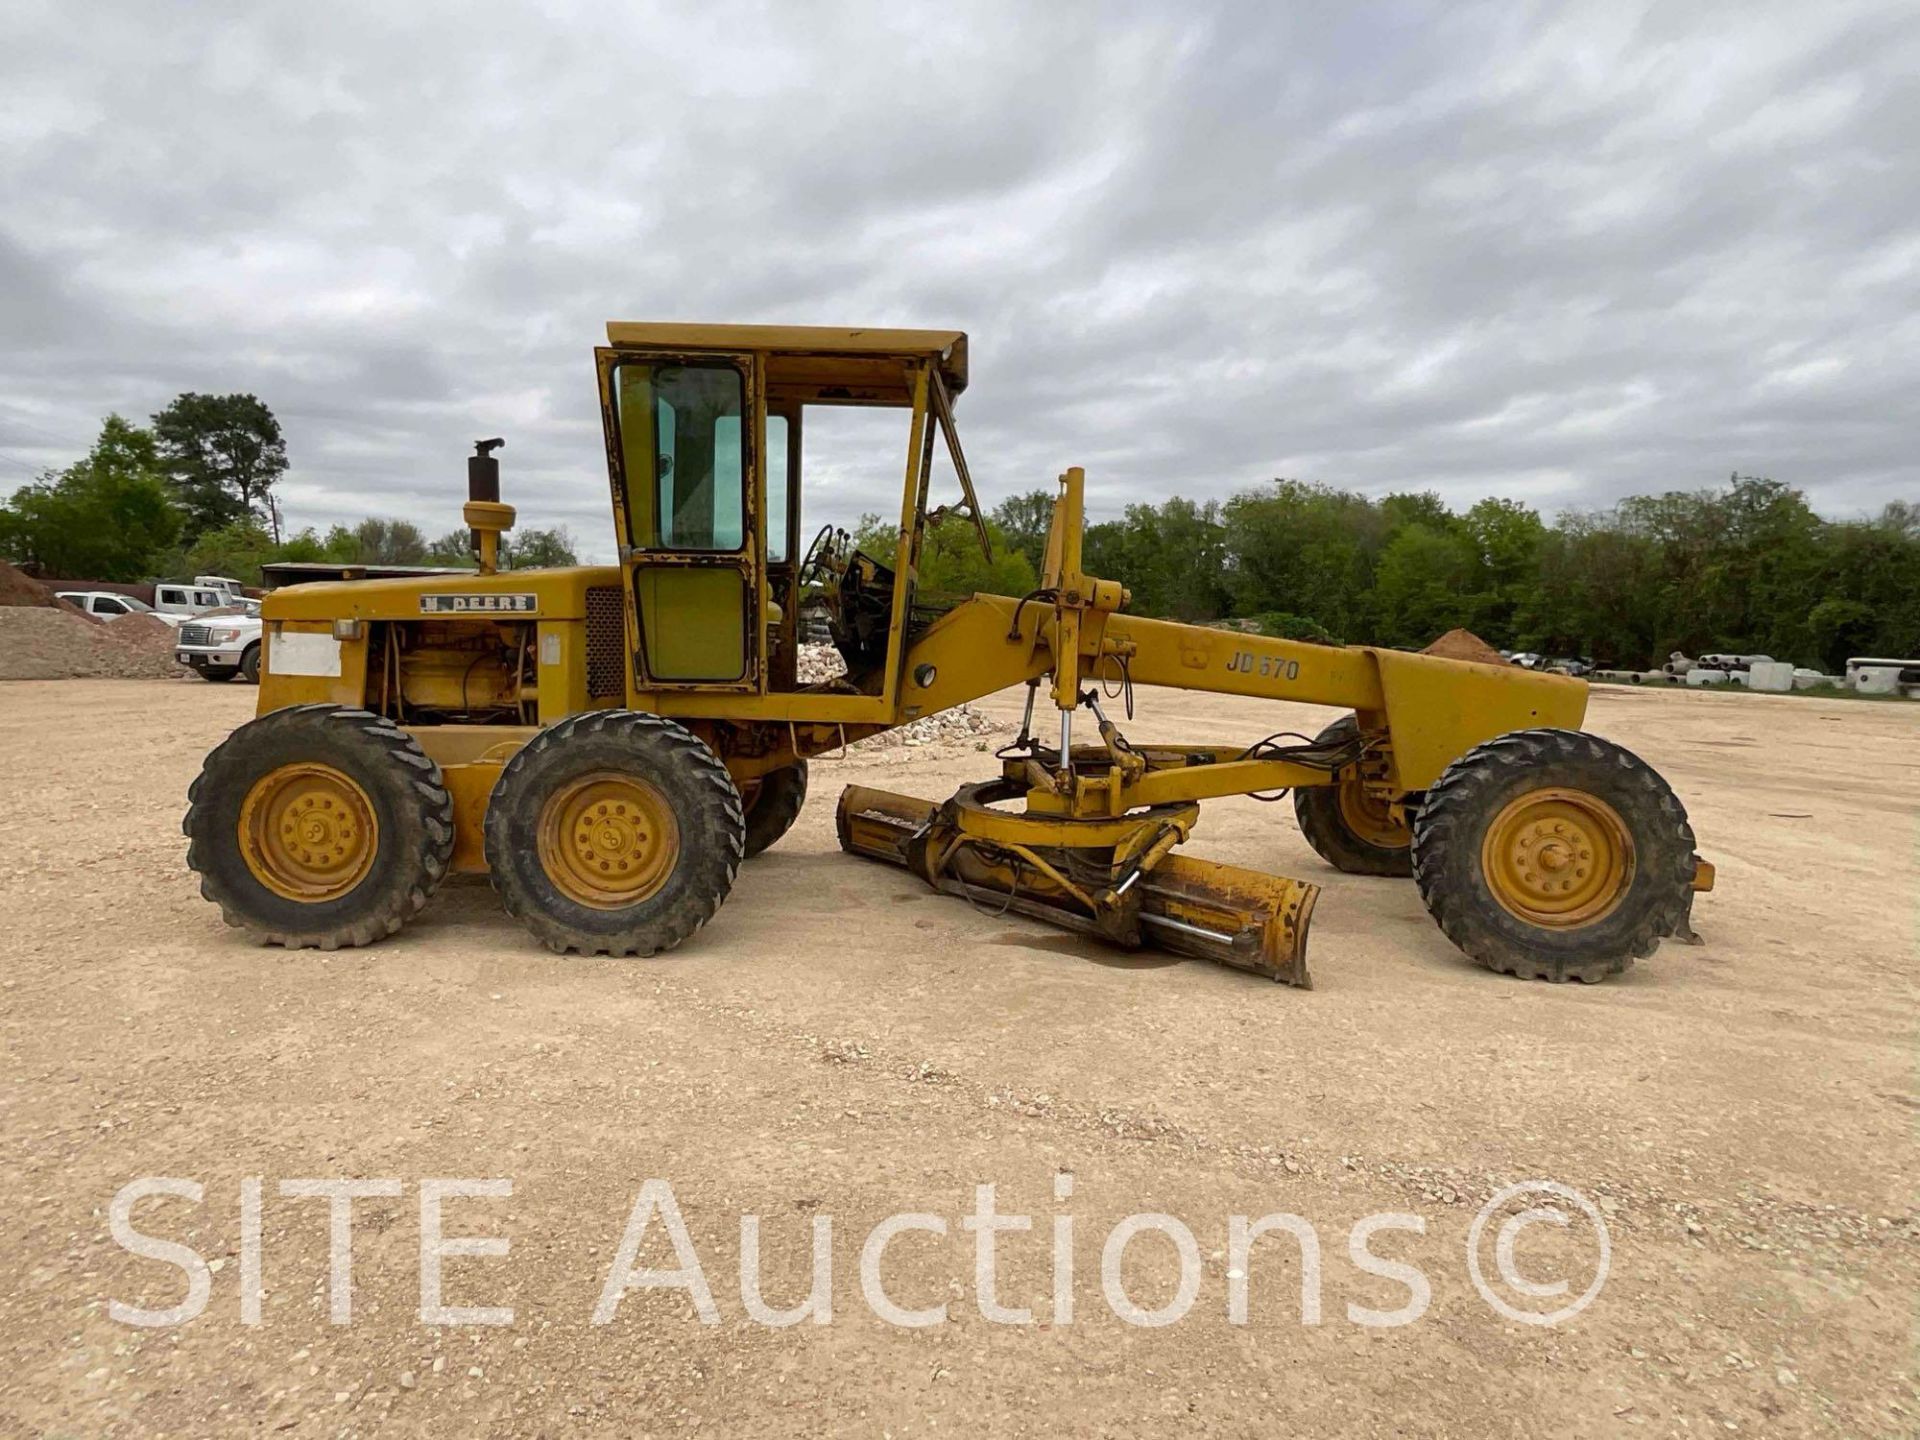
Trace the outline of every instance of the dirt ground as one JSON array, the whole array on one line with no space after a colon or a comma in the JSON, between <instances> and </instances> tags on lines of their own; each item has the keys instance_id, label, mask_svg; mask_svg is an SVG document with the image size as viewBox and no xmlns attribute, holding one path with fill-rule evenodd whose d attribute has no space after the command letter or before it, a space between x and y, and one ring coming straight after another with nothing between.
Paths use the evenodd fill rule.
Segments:
<instances>
[{"instance_id":1,"label":"dirt ground","mask_svg":"<svg viewBox=\"0 0 1920 1440\"><path fill-rule=\"evenodd\" d=\"M251 710L253 690L118 680L0 685L0 1023L4 1024L5 1287L0 1289L0 1431L9 1434L837 1434L1890 1435L1915 1433L1916 929L1920 891L1920 707L1598 689L1589 723L1657 764L1684 799L1720 887L1695 907L1704 948L1672 946L1602 987L1557 987L1484 973L1451 951L1407 882L1342 878L1308 852L1285 806L1225 801L1207 811L1190 851L1321 882L1309 993L1198 962L1113 954L1014 918L993 918L835 848L832 803L848 779L938 796L992 765L971 741L821 762L796 831L743 872L718 919L680 952L649 962L555 957L536 947L474 882L447 885L416 924L376 949L327 955L253 949L198 898L177 824L202 754ZM1571 1185L1603 1215L1611 1249L1606 1282L1585 1312L1550 1328L1503 1318L1469 1279L1465 1247L1477 1210L1508 1181ZM1200 1288L1185 1317L1154 1329L1122 1324L1103 1295L1102 1254L1115 1223L1140 1211L1176 1216L1196 1237ZM684 1289L629 1290L606 1325L592 1318L646 1180L668 1182L718 1312L705 1326ZM134 1227L191 1247L215 1266L204 1314L171 1329L117 1323L108 1302L164 1309L188 1291L182 1269L126 1251L109 1234L114 1194L143 1175L197 1181L203 1198L143 1200ZM505 1327L422 1323L421 1180L507 1178L511 1196L445 1201L446 1235L506 1238L511 1251L444 1261L446 1305L512 1307ZM1325 715L1283 705L1143 691L1135 738L1242 742ZM831 1216L831 1324L772 1328L748 1318L739 1278L740 1215L760 1215L766 1303L794 1306L807 1287L811 1220ZM353 1204L351 1324L329 1324L327 1206L277 1189L305 1178L391 1177L402 1193ZM1304 1216L1322 1252L1319 1323L1302 1325L1300 1244L1274 1233L1252 1251L1248 1324L1231 1324L1228 1216ZM999 1235L998 1303L1032 1309L1033 1325L989 1323L976 1301L974 1236L960 1227L986 1182L1033 1230ZM863 1239L896 1211L944 1216L949 1233L903 1232L885 1252L885 1287L899 1307L949 1306L943 1323L905 1329L877 1317L858 1279ZM1511 1269L1579 1295L1597 1266L1586 1220L1520 1231ZM1150 1231L1127 1245L1118 1279L1146 1310L1176 1297L1175 1242ZM260 1323L242 1324L241 1183L264 1180ZM1376 1328L1348 1310L1410 1308L1415 1290L1385 1260L1417 1267L1431 1301L1411 1323ZM1053 1311L1055 1226L1071 1216L1072 1321ZM1356 1221L1389 1211L1425 1225L1374 1233L1364 1270L1348 1249ZM637 1263L676 1264L656 1222ZM1480 1236L1483 1273L1496 1277L1494 1226Z\"/></svg>"}]
</instances>

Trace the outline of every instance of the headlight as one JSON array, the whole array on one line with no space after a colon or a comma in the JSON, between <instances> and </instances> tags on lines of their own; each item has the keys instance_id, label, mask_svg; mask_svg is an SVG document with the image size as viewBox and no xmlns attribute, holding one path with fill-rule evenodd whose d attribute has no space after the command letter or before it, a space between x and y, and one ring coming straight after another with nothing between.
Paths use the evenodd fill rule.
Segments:
<instances>
[{"instance_id":1,"label":"headlight","mask_svg":"<svg viewBox=\"0 0 1920 1440\"><path fill-rule=\"evenodd\" d=\"M209 633L210 642L214 644L227 644L236 641L239 637L241 632L235 628L226 628L222 629L212 629Z\"/></svg>"}]
</instances>

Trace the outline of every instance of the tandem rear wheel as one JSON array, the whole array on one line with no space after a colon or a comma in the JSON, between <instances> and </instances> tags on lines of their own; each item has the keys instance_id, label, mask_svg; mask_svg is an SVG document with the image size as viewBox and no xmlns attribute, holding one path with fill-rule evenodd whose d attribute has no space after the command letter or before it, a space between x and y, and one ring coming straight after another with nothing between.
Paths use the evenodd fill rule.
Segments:
<instances>
[{"instance_id":1,"label":"tandem rear wheel","mask_svg":"<svg viewBox=\"0 0 1920 1440\"><path fill-rule=\"evenodd\" d=\"M747 827L739 792L721 761L703 741L672 720L643 712L606 710L577 714L541 731L509 760L492 794L484 825L484 849L492 880L506 909L554 952L647 956L674 948L709 921L729 892L746 849Z\"/></svg>"},{"instance_id":2,"label":"tandem rear wheel","mask_svg":"<svg viewBox=\"0 0 1920 1440\"><path fill-rule=\"evenodd\" d=\"M807 796L808 770L806 761L799 761L772 771L741 789L745 823L745 858L752 858L769 848L785 835L798 818Z\"/></svg>"}]
</instances>

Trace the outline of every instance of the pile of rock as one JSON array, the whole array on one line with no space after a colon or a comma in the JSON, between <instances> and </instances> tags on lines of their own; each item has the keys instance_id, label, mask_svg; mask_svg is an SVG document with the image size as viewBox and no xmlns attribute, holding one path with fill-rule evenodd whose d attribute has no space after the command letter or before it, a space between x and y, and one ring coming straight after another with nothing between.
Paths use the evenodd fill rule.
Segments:
<instances>
[{"instance_id":1,"label":"pile of rock","mask_svg":"<svg viewBox=\"0 0 1920 1440\"><path fill-rule=\"evenodd\" d=\"M1011 728L982 714L965 703L855 743L852 750L863 751L962 743Z\"/></svg>"},{"instance_id":2,"label":"pile of rock","mask_svg":"<svg viewBox=\"0 0 1920 1440\"><path fill-rule=\"evenodd\" d=\"M832 645L801 644L799 650L796 667L799 683L803 685L823 684L846 675L847 669L842 657Z\"/></svg>"},{"instance_id":3,"label":"pile of rock","mask_svg":"<svg viewBox=\"0 0 1920 1440\"><path fill-rule=\"evenodd\" d=\"M162 635L128 624L129 617L106 624L48 607L15 606L0 608L0 679L138 678L167 678L188 673L173 662L173 632L161 624Z\"/></svg>"},{"instance_id":4,"label":"pile of rock","mask_svg":"<svg viewBox=\"0 0 1920 1440\"><path fill-rule=\"evenodd\" d=\"M0 561L0 679L133 678L166 678L190 673L173 663L175 630L154 616L136 613L105 623L56 596L50 589L11 566Z\"/></svg>"},{"instance_id":5,"label":"pile of rock","mask_svg":"<svg viewBox=\"0 0 1920 1440\"><path fill-rule=\"evenodd\" d=\"M855 743L851 748L857 752L966 742L1010 728L985 716L968 705L963 704ZM801 684L823 684L847 674L844 660L831 645L801 645L797 662L797 672Z\"/></svg>"}]
</instances>

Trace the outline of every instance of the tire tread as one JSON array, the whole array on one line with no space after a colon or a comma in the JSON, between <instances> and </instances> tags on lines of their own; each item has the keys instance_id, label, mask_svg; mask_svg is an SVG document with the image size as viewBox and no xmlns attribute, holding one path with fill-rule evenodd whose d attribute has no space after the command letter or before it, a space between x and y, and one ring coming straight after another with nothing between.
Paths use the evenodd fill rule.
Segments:
<instances>
[{"instance_id":1,"label":"tire tread","mask_svg":"<svg viewBox=\"0 0 1920 1440\"><path fill-rule=\"evenodd\" d=\"M1468 956L1496 972L1557 983L1572 980L1595 984L1647 957L1686 922L1690 904L1695 840L1684 807L1663 779L1633 753L1585 732L1543 728L1512 732L1479 745L1457 758L1430 787L1415 820L1411 870L1425 905L1449 939ZM1650 877L1644 902L1626 930L1589 956L1544 953L1521 946L1489 924L1491 901L1472 880L1482 831L1473 824L1481 801L1499 781L1521 769L1544 773L1583 761L1619 769L1618 783L1639 796L1655 819L1654 833L1633 833L1637 865Z\"/></svg>"},{"instance_id":2,"label":"tire tread","mask_svg":"<svg viewBox=\"0 0 1920 1440\"><path fill-rule=\"evenodd\" d=\"M798 819L808 795L808 769L805 760L770 772L762 777L760 787L751 804L744 808L746 826L744 853L746 858L751 859L777 843Z\"/></svg>"},{"instance_id":3,"label":"tire tread","mask_svg":"<svg viewBox=\"0 0 1920 1440\"><path fill-rule=\"evenodd\" d=\"M189 841L187 866L200 877L200 895L220 908L224 922L261 942L291 949L333 950L372 944L393 934L422 910L449 867L453 846L453 805L439 768L410 735L389 720L362 709L319 703L285 707L241 726L210 752L188 790L189 803L180 828ZM242 750L258 742L265 731L277 732L271 740L291 759L301 754L302 741L343 726L357 739L376 745L382 760L404 775L406 783L397 793L413 795L425 843L417 852L398 858L417 867L415 877L376 913L316 930L299 930L267 922L250 913L246 898L221 874L219 847L227 841L211 818L210 783L233 783L220 779Z\"/></svg>"},{"instance_id":4,"label":"tire tread","mask_svg":"<svg viewBox=\"0 0 1920 1440\"><path fill-rule=\"evenodd\" d=\"M678 946L712 919L731 888L745 853L745 821L739 793L722 762L698 736L670 719L642 711L602 710L575 715L541 731L507 762L487 811L485 845L493 882L504 908L553 953L647 957ZM610 736L623 741L638 755L650 752L710 794L718 823L703 825L691 843L704 845L719 861L718 873L702 876L695 872L696 885L687 903L674 906L658 924L618 934L591 933L544 911L517 877L507 833L517 807L540 799L531 791L542 765L561 748L578 744L581 737L598 739ZM683 825L701 817L676 816Z\"/></svg>"}]
</instances>

